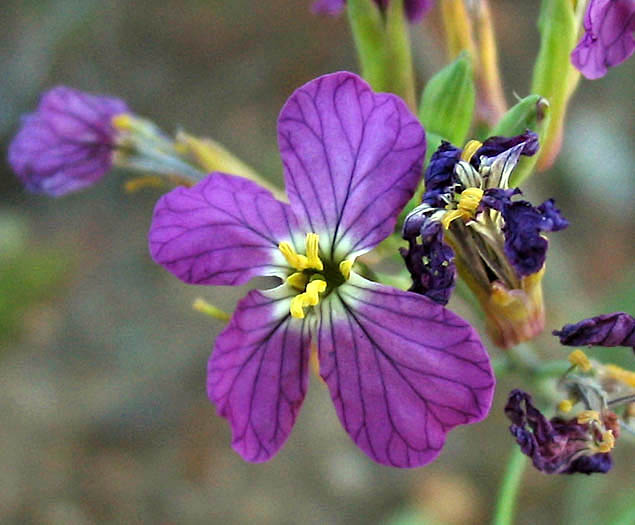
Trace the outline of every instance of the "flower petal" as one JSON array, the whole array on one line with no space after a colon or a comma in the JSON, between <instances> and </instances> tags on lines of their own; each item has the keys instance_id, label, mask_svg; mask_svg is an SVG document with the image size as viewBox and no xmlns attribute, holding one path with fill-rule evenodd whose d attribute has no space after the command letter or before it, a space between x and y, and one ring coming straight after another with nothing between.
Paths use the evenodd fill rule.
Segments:
<instances>
[{"instance_id":1,"label":"flower petal","mask_svg":"<svg viewBox=\"0 0 635 525\"><path fill-rule=\"evenodd\" d=\"M318 343L321 375L327 383L339 417L345 429L360 448L377 462L398 467L417 467L432 461L440 453L447 432L457 425L481 421L489 411L494 389L494 379L488 356L474 329L466 322L448 310L424 297L367 281L352 273L351 279L322 302L318 326Z\"/></svg>"},{"instance_id":2,"label":"flower petal","mask_svg":"<svg viewBox=\"0 0 635 525\"><path fill-rule=\"evenodd\" d=\"M607 72L607 68L616 66L630 57L635 49L635 39L632 34L635 29L635 2L631 0L591 0L586 10L584 22L585 34L571 54L572 63L584 76L590 79L596 79L604 76Z\"/></svg>"},{"instance_id":3,"label":"flower petal","mask_svg":"<svg viewBox=\"0 0 635 525\"><path fill-rule=\"evenodd\" d=\"M192 188L180 187L163 196L156 205L149 234L149 246L152 258L186 283L196 284L231 285L243 284L255 275L286 275L288 265L277 247L281 241L294 243L293 232L297 230L297 224L289 205L277 201L269 191L244 178L218 173L209 176Z\"/></svg>"},{"instance_id":4,"label":"flower petal","mask_svg":"<svg viewBox=\"0 0 635 525\"><path fill-rule=\"evenodd\" d=\"M232 447L248 462L261 462L270 459L284 444L290 433L307 390L310 336L304 320L292 318L289 313L289 299L297 293L284 284L275 289L265 292L254 290L241 300L229 324L218 337L208 364L207 390L209 398L216 406L220 415L230 421L233 436Z\"/></svg>"},{"instance_id":5,"label":"flower petal","mask_svg":"<svg viewBox=\"0 0 635 525\"><path fill-rule=\"evenodd\" d=\"M352 73L341 72L323 76L304 85L293 94L282 109L278 124L278 136L287 189L292 208L305 230L319 233L322 249L338 260L365 252L377 244L393 231L399 211L411 197L420 178L425 149L425 135L421 125L402 100L391 94L374 94L367 83Z\"/></svg>"},{"instance_id":6,"label":"flower petal","mask_svg":"<svg viewBox=\"0 0 635 525\"><path fill-rule=\"evenodd\" d=\"M46 194L57 197L92 185L111 169L115 135L111 122L113 116L130 111L125 103L119 99L89 94L67 87L59 86L50 90L43 95L36 111L22 119L21 129L11 143L8 152L9 162L20 179L29 191Z\"/></svg>"},{"instance_id":7,"label":"flower petal","mask_svg":"<svg viewBox=\"0 0 635 525\"><path fill-rule=\"evenodd\" d=\"M635 348L635 317L623 312L608 313L585 319L575 324L567 324L560 330L553 331L554 335L559 336L561 344L571 346L591 345L611 347L618 346L630 346Z\"/></svg>"}]
</instances>

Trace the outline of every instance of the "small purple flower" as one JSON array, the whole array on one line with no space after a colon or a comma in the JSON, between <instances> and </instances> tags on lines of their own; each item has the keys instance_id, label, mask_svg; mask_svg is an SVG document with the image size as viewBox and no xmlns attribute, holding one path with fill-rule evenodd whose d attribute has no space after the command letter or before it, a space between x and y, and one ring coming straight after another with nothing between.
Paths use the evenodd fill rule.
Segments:
<instances>
[{"instance_id":1,"label":"small purple flower","mask_svg":"<svg viewBox=\"0 0 635 525\"><path fill-rule=\"evenodd\" d=\"M404 6L408 19L412 23L416 23L420 21L427 12L433 6L433 0L404 0ZM313 4L311 8L314 13L333 15L339 14L345 6L347 0L316 0ZM375 0L375 2L380 8L385 10L388 6L389 0Z\"/></svg>"},{"instance_id":2,"label":"small purple flower","mask_svg":"<svg viewBox=\"0 0 635 525\"><path fill-rule=\"evenodd\" d=\"M631 0L590 0L585 13L584 22L585 34L571 54L572 63L586 78L593 79L603 77L607 72L607 68L618 65L630 57L635 49L635 39L632 34L635 29L635 2Z\"/></svg>"},{"instance_id":3,"label":"small purple flower","mask_svg":"<svg viewBox=\"0 0 635 525\"><path fill-rule=\"evenodd\" d=\"M240 285L257 275L277 275L283 283L269 291L251 291L240 301L229 324L218 337L208 366L208 396L232 426L234 448L246 461L259 462L272 458L287 440L308 388L310 346L317 346L321 376L327 384L340 421L355 443L376 462L399 467L417 467L432 461L440 452L448 431L458 425L479 421L486 416L492 400L494 380L486 351L473 328L460 317L422 296L368 281L354 271L355 258L373 248L393 231L400 208L410 199L418 183L425 150L425 132L402 100L392 94L374 93L357 75L341 72L317 78L297 90L284 105L278 120L278 134L289 204L275 200L269 192L248 180L215 172L192 188L178 188L161 198L156 206L148 239L152 258L185 282L212 285Z\"/></svg>"},{"instance_id":4,"label":"small purple flower","mask_svg":"<svg viewBox=\"0 0 635 525\"><path fill-rule=\"evenodd\" d=\"M561 344L571 346L593 345L610 347L619 346L626 346L635 347L635 319L629 314L622 312L604 314L583 320L574 324L567 324L560 330L553 331L554 335L559 336Z\"/></svg>"},{"instance_id":5,"label":"small purple flower","mask_svg":"<svg viewBox=\"0 0 635 525\"><path fill-rule=\"evenodd\" d=\"M613 447L614 439L613 430L606 427L613 425L614 414L608 412L605 421L589 410L584 416L568 420L556 417L549 420L533 405L531 396L520 390L512 390L505 408L505 413L512 423L509 430L520 446L523 453L531 458L534 465L537 469L548 474L559 473L564 474L583 473L587 474L608 472L612 465L611 457L607 450Z\"/></svg>"},{"instance_id":6,"label":"small purple flower","mask_svg":"<svg viewBox=\"0 0 635 525\"><path fill-rule=\"evenodd\" d=\"M115 142L115 132L111 122L113 117L129 111L125 103L118 99L92 95L66 87L61 86L52 89L43 95L36 111L24 117L21 128L9 147L9 163L29 191L58 196L92 185L112 167L112 155Z\"/></svg>"}]
</instances>

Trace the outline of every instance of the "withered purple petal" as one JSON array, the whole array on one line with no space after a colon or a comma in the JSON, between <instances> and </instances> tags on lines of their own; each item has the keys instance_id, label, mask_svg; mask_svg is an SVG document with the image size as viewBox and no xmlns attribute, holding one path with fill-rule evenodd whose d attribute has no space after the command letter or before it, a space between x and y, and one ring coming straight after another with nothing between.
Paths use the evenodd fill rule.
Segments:
<instances>
[{"instance_id":1,"label":"withered purple petal","mask_svg":"<svg viewBox=\"0 0 635 525\"><path fill-rule=\"evenodd\" d=\"M90 186L102 177L111 167L115 136L111 121L113 116L130 111L125 103L118 99L93 95L61 86L50 90L43 95L36 111L23 119L21 128L9 147L8 155L10 164L26 188L33 192L59 196Z\"/></svg>"},{"instance_id":2,"label":"withered purple petal","mask_svg":"<svg viewBox=\"0 0 635 525\"><path fill-rule=\"evenodd\" d=\"M294 292L286 291L284 286L267 292L252 291L240 301L229 324L217 338L208 366L207 390L210 400L215 404L220 415L230 422L233 436L232 447L248 462L261 462L270 459L283 446L291 431L308 388L308 365L310 338L306 323L289 315L289 301Z\"/></svg>"},{"instance_id":3,"label":"withered purple petal","mask_svg":"<svg viewBox=\"0 0 635 525\"><path fill-rule=\"evenodd\" d=\"M441 144L431 157L428 167L424 175L425 189L425 193L423 197L423 202L435 207L444 207L445 203L440 197L444 194L450 192L457 179L454 173L454 167L459 160L462 150L454 146L450 143L443 140Z\"/></svg>"},{"instance_id":4,"label":"withered purple petal","mask_svg":"<svg viewBox=\"0 0 635 525\"><path fill-rule=\"evenodd\" d=\"M547 239L541 235L541 231L555 231L560 230L568 226L568 222L554 205L553 200L550 199L537 208L526 201L517 201L502 205L502 213L505 223L503 230L505 237L504 251L510 262L520 276L526 276L535 273L541 269L545 262L548 245Z\"/></svg>"},{"instance_id":5,"label":"withered purple petal","mask_svg":"<svg viewBox=\"0 0 635 525\"><path fill-rule=\"evenodd\" d=\"M559 337L561 344L571 346L593 345L606 347L625 346L635 347L635 320L632 315L622 312L615 312L586 319L574 324L567 324L560 330L556 330L552 333Z\"/></svg>"},{"instance_id":6,"label":"withered purple petal","mask_svg":"<svg viewBox=\"0 0 635 525\"><path fill-rule=\"evenodd\" d=\"M244 283L256 275L283 275L288 266L278 248L280 241L293 242L293 234L297 229L295 218L288 205L278 201L267 190L244 178L214 172L192 188L180 187L163 196L156 204L149 234L149 246L152 258L182 280L191 284L235 285Z\"/></svg>"},{"instance_id":7,"label":"withered purple petal","mask_svg":"<svg viewBox=\"0 0 635 525\"><path fill-rule=\"evenodd\" d=\"M590 0L585 14L584 23L585 34L571 54L572 63L586 78L593 79L603 77L607 72L608 68L618 65L630 57L635 49L635 39L632 34L635 29L635 2L631 0Z\"/></svg>"},{"instance_id":8,"label":"withered purple petal","mask_svg":"<svg viewBox=\"0 0 635 525\"><path fill-rule=\"evenodd\" d=\"M373 93L367 83L352 73L340 72L315 79L294 92L281 111L278 123L278 136L288 196L294 212L304 230L319 233L321 244L330 248L330 258L342 259L352 254L361 254L372 248L393 231L400 210L412 196L421 176L422 161L425 155L425 134L421 125L402 100L391 94Z\"/></svg>"},{"instance_id":9,"label":"withered purple petal","mask_svg":"<svg viewBox=\"0 0 635 525\"><path fill-rule=\"evenodd\" d=\"M607 472L611 466L610 454L584 454L589 436L588 429L575 420L567 421L557 418L548 421L539 410L534 407L531 396L526 392L516 389L511 392L504 412L513 424L509 428L510 432L515 438L523 453L532 459L534 466L539 470L549 474L556 473L569 474L577 472L589 474L596 472L601 473Z\"/></svg>"},{"instance_id":10,"label":"withered purple petal","mask_svg":"<svg viewBox=\"0 0 635 525\"><path fill-rule=\"evenodd\" d=\"M510 137L498 136L490 137L484 141L482 146L477 150L472 158L472 163L478 168L481 156L490 157L494 157L520 144L523 144L523 148L520 154L526 156L533 156L537 151L539 147L539 139L537 134L531 130L527 130L522 134Z\"/></svg>"},{"instance_id":11,"label":"withered purple petal","mask_svg":"<svg viewBox=\"0 0 635 525\"><path fill-rule=\"evenodd\" d=\"M439 222L428 220L420 229L421 243L417 239L417 235L409 240L409 249L401 248L400 252L410 273L413 283L409 291L423 295L442 305L447 304L455 285L456 267L454 263L454 252L448 245L443 242L443 235L442 226Z\"/></svg>"},{"instance_id":12,"label":"withered purple petal","mask_svg":"<svg viewBox=\"0 0 635 525\"><path fill-rule=\"evenodd\" d=\"M485 417L491 405L495 381L487 354L477 334L469 324L441 306L422 296L373 283L352 273L351 280L338 288L321 304L317 335L320 361L320 374L327 383L340 420L352 439L366 454L379 463L400 467L417 467L432 461L440 452L448 432L455 426L479 421ZM408 332L401 329L404 324L409 326Z\"/></svg>"}]
</instances>

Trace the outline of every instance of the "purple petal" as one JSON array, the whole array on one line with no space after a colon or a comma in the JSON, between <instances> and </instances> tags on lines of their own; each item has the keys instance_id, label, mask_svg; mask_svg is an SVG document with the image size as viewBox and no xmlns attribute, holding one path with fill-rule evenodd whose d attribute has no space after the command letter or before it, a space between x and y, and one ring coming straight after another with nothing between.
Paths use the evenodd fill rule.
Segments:
<instances>
[{"instance_id":1,"label":"purple petal","mask_svg":"<svg viewBox=\"0 0 635 525\"><path fill-rule=\"evenodd\" d=\"M92 95L66 87L61 86L52 89L43 95L36 112L23 118L22 126L9 148L9 162L22 182L30 191L58 196L92 185L111 168L115 136L111 121L113 116L129 111L125 103L118 99Z\"/></svg>"},{"instance_id":2,"label":"purple petal","mask_svg":"<svg viewBox=\"0 0 635 525\"><path fill-rule=\"evenodd\" d=\"M571 55L572 64L586 77L592 79L603 77L606 73L608 67L616 66L631 56L635 48L635 40L632 35L635 28L635 2L631 0L591 0L587 8L584 21L585 34Z\"/></svg>"},{"instance_id":3,"label":"purple petal","mask_svg":"<svg viewBox=\"0 0 635 525\"><path fill-rule=\"evenodd\" d=\"M348 282L337 289L321 303L318 331L318 343L321 375L327 383L339 417L345 429L360 448L377 462L398 467L415 467L424 465L437 457L444 443L447 432L456 426L482 420L490 409L494 388L494 378L487 353L473 328L450 311L422 296L373 283L353 274Z\"/></svg>"},{"instance_id":4,"label":"purple petal","mask_svg":"<svg viewBox=\"0 0 635 525\"><path fill-rule=\"evenodd\" d=\"M304 320L294 319L289 314L289 300L296 293L283 285L268 292L252 291L240 301L229 324L218 337L208 364L207 392L210 399L216 406L220 415L230 422L233 436L232 447L246 460L252 462L268 461L283 446L290 433L306 393L308 384L308 366L310 337Z\"/></svg>"},{"instance_id":5,"label":"purple petal","mask_svg":"<svg viewBox=\"0 0 635 525\"><path fill-rule=\"evenodd\" d=\"M344 7L346 2L345 0L317 0L312 4L311 9L313 13L320 14L335 15L340 13Z\"/></svg>"},{"instance_id":6,"label":"purple petal","mask_svg":"<svg viewBox=\"0 0 635 525\"><path fill-rule=\"evenodd\" d=\"M282 241L294 243L291 233L298 229L290 206L276 200L269 191L244 178L214 172L192 188L180 187L163 196L156 204L149 234L149 247L153 259L186 283L196 284L231 285L243 284L255 275L285 275L288 266L277 246Z\"/></svg>"},{"instance_id":7,"label":"purple petal","mask_svg":"<svg viewBox=\"0 0 635 525\"><path fill-rule=\"evenodd\" d=\"M294 93L282 109L278 124L278 135L288 194L292 208L305 230L320 234L326 246L331 246L331 257L340 260L351 254L365 253L393 231L399 211L411 197L421 176L421 167L425 152L425 135L421 125L402 100L391 94L375 94L363 80L351 73L340 72L323 76L308 83Z\"/></svg>"},{"instance_id":8,"label":"purple petal","mask_svg":"<svg viewBox=\"0 0 635 525\"><path fill-rule=\"evenodd\" d=\"M622 312L604 314L586 319L574 324L567 324L559 331L553 331L553 334L560 337L561 344L571 346L592 345L609 347L620 346L626 346L635 347L635 319L629 314Z\"/></svg>"}]
</instances>

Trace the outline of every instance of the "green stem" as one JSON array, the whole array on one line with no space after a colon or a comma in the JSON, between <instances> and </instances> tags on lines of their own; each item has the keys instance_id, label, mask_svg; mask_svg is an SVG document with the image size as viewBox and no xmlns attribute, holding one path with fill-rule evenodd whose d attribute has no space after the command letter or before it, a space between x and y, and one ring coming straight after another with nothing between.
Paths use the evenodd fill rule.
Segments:
<instances>
[{"instance_id":1,"label":"green stem","mask_svg":"<svg viewBox=\"0 0 635 525\"><path fill-rule=\"evenodd\" d=\"M527 464L527 458L515 444L513 450L509 458L498 495L494 518L492 522L493 525L511 525L513 521L517 497L524 470Z\"/></svg>"}]
</instances>

